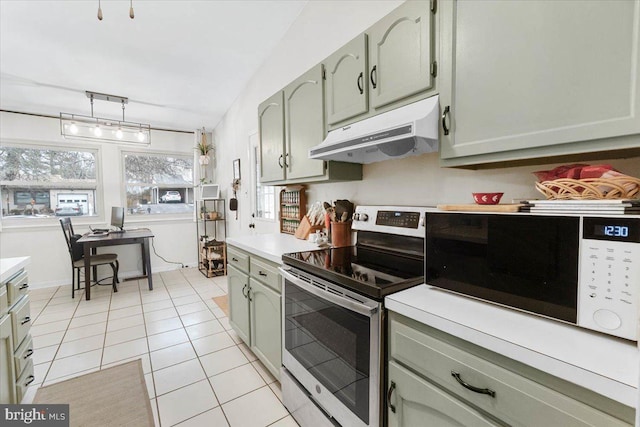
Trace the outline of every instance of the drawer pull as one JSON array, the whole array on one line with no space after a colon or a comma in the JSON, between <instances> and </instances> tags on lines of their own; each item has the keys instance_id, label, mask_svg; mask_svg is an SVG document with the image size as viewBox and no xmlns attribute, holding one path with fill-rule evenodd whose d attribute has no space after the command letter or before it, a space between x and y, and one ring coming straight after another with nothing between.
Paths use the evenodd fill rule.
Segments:
<instances>
[{"instance_id":1,"label":"drawer pull","mask_svg":"<svg viewBox=\"0 0 640 427\"><path fill-rule=\"evenodd\" d=\"M27 352L23 358L26 360L27 359L34 353L33 348L32 350L31 348L27 350Z\"/></svg>"},{"instance_id":2,"label":"drawer pull","mask_svg":"<svg viewBox=\"0 0 640 427\"><path fill-rule=\"evenodd\" d=\"M242 293L245 298L247 298L247 294L245 292L246 287L247 289L247 285L245 284L242 289Z\"/></svg>"},{"instance_id":3,"label":"drawer pull","mask_svg":"<svg viewBox=\"0 0 640 427\"><path fill-rule=\"evenodd\" d=\"M390 386L387 393L387 404L388 406L394 414L396 412L396 408L395 407L391 402L391 398L396 386L395 382L391 381Z\"/></svg>"},{"instance_id":4,"label":"drawer pull","mask_svg":"<svg viewBox=\"0 0 640 427\"><path fill-rule=\"evenodd\" d=\"M267 277L267 274L260 270L259 273L260 276Z\"/></svg>"},{"instance_id":5,"label":"drawer pull","mask_svg":"<svg viewBox=\"0 0 640 427\"><path fill-rule=\"evenodd\" d=\"M493 398L495 398L496 393L492 390L487 388L479 388L471 385L462 380L460 374L454 371L451 371L451 375L455 378L458 383L464 387L474 392L481 394L486 394L492 397Z\"/></svg>"},{"instance_id":6,"label":"drawer pull","mask_svg":"<svg viewBox=\"0 0 640 427\"><path fill-rule=\"evenodd\" d=\"M31 318L28 316L27 316L21 321L21 325L23 325L31 321Z\"/></svg>"},{"instance_id":7,"label":"drawer pull","mask_svg":"<svg viewBox=\"0 0 640 427\"><path fill-rule=\"evenodd\" d=\"M28 288L29 286L28 284L24 284L20 286L19 289L19 290L23 290Z\"/></svg>"},{"instance_id":8,"label":"drawer pull","mask_svg":"<svg viewBox=\"0 0 640 427\"><path fill-rule=\"evenodd\" d=\"M449 135L450 129L447 125L446 120L446 119L450 112L450 106L446 106L443 112L442 117L442 123L443 131L444 135Z\"/></svg>"},{"instance_id":9,"label":"drawer pull","mask_svg":"<svg viewBox=\"0 0 640 427\"><path fill-rule=\"evenodd\" d=\"M236 262L240 262L239 261L237 258L233 257L232 256L232 261Z\"/></svg>"},{"instance_id":10,"label":"drawer pull","mask_svg":"<svg viewBox=\"0 0 640 427\"><path fill-rule=\"evenodd\" d=\"M29 375L25 384L25 386L29 386L30 384L34 382L35 378L35 376L33 375Z\"/></svg>"}]
</instances>

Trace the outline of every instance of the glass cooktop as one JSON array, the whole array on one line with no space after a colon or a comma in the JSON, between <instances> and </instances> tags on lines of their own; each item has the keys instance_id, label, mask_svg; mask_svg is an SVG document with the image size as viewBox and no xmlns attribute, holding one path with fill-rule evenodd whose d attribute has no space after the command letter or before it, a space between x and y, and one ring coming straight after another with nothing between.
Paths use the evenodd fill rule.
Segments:
<instances>
[{"instance_id":1,"label":"glass cooktop","mask_svg":"<svg viewBox=\"0 0 640 427\"><path fill-rule=\"evenodd\" d=\"M423 258L416 256L400 255L380 250L359 246L349 246L351 247L330 248L304 252L292 253L283 255L284 263L291 266L363 294L371 298L380 300L386 295L414 286L423 282Z\"/></svg>"}]
</instances>

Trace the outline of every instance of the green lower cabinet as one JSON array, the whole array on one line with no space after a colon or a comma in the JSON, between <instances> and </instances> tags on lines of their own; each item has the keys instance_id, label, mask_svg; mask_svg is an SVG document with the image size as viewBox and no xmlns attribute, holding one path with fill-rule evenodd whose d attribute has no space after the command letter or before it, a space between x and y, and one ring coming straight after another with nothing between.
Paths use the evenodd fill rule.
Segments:
<instances>
[{"instance_id":1,"label":"green lower cabinet","mask_svg":"<svg viewBox=\"0 0 640 427\"><path fill-rule=\"evenodd\" d=\"M436 426L441 427L487 427L500 425L490 420L484 415L423 379L393 362L389 362L388 386L388 427Z\"/></svg>"},{"instance_id":2,"label":"green lower cabinet","mask_svg":"<svg viewBox=\"0 0 640 427\"><path fill-rule=\"evenodd\" d=\"M396 386L391 395L391 403L403 407L405 418L411 420L418 416L416 411L424 412L423 417L436 416L433 408L447 408L444 413L453 417L450 406L444 406L442 394L449 396L456 402L461 402L499 424L527 427L620 427L633 425L634 409L600 395L518 362L394 313L389 314L389 388L392 380ZM435 388L427 398L414 391L420 386L426 390L427 386ZM403 421L394 425L459 425L443 423L417 424ZM460 425L493 425L485 423L475 424L468 422ZM390 416L400 417L389 410Z\"/></svg>"},{"instance_id":3,"label":"green lower cabinet","mask_svg":"<svg viewBox=\"0 0 640 427\"><path fill-rule=\"evenodd\" d=\"M249 284L249 275L237 269L230 264L228 266L228 285L229 321L231 325L238 334L242 340L249 344L250 341L249 306L249 301L247 295L247 291Z\"/></svg>"},{"instance_id":4,"label":"green lower cabinet","mask_svg":"<svg viewBox=\"0 0 640 427\"><path fill-rule=\"evenodd\" d=\"M13 356L13 348L12 329L11 316L7 315L0 317L0 404L7 404L18 403L16 396L16 380Z\"/></svg>"},{"instance_id":5,"label":"green lower cabinet","mask_svg":"<svg viewBox=\"0 0 640 427\"><path fill-rule=\"evenodd\" d=\"M281 295L274 290L251 278L249 279L250 287L250 308L251 330L251 349L259 358L278 380L279 376L282 357L281 348Z\"/></svg>"}]
</instances>

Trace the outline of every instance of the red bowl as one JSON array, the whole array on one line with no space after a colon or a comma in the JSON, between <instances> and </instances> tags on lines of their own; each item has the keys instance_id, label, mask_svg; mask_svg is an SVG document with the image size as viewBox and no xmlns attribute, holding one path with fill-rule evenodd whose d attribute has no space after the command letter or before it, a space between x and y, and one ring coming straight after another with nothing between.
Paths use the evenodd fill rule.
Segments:
<instances>
[{"instance_id":1,"label":"red bowl","mask_svg":"<svg viewBox=\"0 0 640 427\"><path fill-rule=\"evenodd\" d=\"M501 198L504 193L472 193L474 200L477 204L484 205L495 205L499 203Z\"/></svg>"}]
</instances>

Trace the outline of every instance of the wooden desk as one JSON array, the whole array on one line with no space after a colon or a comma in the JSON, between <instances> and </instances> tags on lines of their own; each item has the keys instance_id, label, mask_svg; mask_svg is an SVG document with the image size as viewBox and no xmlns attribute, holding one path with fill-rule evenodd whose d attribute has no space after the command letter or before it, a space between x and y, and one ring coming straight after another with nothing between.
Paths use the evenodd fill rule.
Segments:
<instances>
[{"instance_id":1,"label":"wooden desk","mask_svg":"<svg viewBox=\"0 0 640 427\"><path fill-rule=\"evenodd\" d=\"M90 300L90 271L91 267L89 258L97 247L121 245L134 244L140 244L143 263L143 274L148 280L149 290L153 289L149 244L150 239L154 237L153 233L148 229L139 229L116 233L112 232L106 235L100 236L93 236L86 234L76 242L83 245L85 265L85 290L86 300Z\"/></svg>"}]
</instances>

